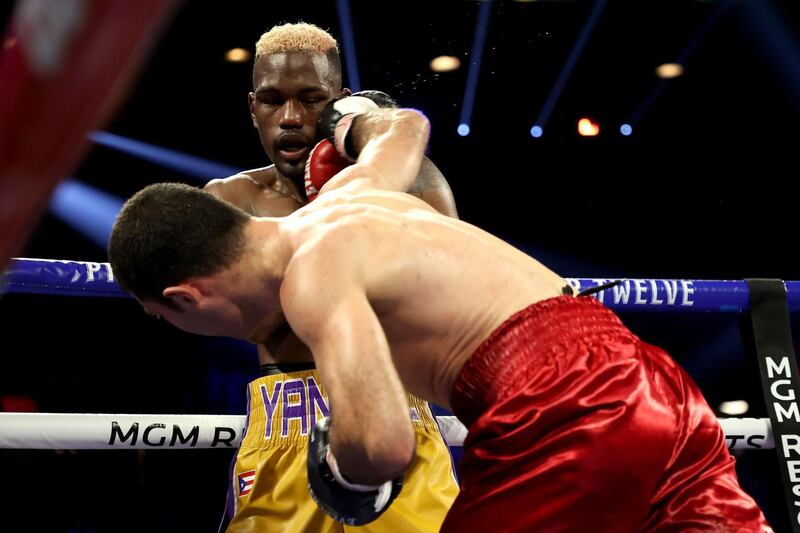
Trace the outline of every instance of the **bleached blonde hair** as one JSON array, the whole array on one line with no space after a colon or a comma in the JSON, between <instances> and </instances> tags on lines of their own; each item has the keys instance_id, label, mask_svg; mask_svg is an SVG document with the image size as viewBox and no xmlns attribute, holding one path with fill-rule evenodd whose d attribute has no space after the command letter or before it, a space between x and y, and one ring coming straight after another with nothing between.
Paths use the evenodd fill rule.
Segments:
<instances>
[{"instance_id":1,"label":"bleached blonde hair","mask_svg":"<svg viewBox=\"0 0 800 533\"><path fill-rule=\"evenodd\" d=\"M338 55L338 43L328 32L312 24L300 22L279 25L262 34L256 44L256 56L294 51L327 54L333 53Z\"/></svg>"}]
</instances>

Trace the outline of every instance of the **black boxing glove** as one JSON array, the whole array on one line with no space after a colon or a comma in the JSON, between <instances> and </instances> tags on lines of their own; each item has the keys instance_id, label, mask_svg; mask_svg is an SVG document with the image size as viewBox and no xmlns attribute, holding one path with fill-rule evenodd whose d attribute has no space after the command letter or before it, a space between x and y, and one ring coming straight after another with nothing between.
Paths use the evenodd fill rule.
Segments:
<instances>
[{"instance_id":1,"label":"black boxing glove","mask_svg":"<svg viewBox=\"0 0 800 533\"><path fill-rule=\"evenodd\" d=\"M315 424L310 435L308 447L308 477L310 494L320 508L339 522L351 526L360 526L371 522L378 518L398 495L402 487L402 476L377 486L369 486L352 483L341 474L335 459L330 451L329 441L330 419L324 418Z\"/></svg>"},{"instance_id":2,"label":"black boxing glove","mask_svg":"<svg viewBox=\"0 0 800 533\"><path fill-rule=\"evenodd\" d=\"M359 96L368 98L377 104L379 108L397 108L397 103L391 96L384 92L376 90L364 90L352 94L351 96Z\"/></svg>"},{"instance_id":3,"label":"black boxing glove","mask_svg":"<svg viewBox=\"0 0 800 533\"><path fill-rule=\"evenodd\" d=\"M359 115L379 107L372 99L362 96L351 96L332 100L323 109L318 120L318 129L320 137L330 140L341 155L353 163L358 155L353 146L349 133L354 119Z\"/></svg>"}]
</instances>

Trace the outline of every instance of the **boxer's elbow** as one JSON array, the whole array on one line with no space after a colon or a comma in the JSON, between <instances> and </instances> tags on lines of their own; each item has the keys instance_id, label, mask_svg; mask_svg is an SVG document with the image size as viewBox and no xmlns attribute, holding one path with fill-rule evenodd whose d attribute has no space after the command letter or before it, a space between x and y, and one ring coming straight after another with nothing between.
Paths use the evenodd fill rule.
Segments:
<instances>
[{"instance_id":1,"label":"boxer's elbow","mask_svg":"<svg viewBox=\"0 0 800 533\"><path fill-rule=\"evenodd\" d=\"M366 448L364 452L368 468L361 469L363 477L359 482L367 484L379 484L402 475L411 463L416 452L416 438L413 426L409 423L407 428L397 428L392 432L387 431L381 437L374 435L365 442Z\"/></svg>"},{"instance_id":2,"label":"boxer's elbow","mask_svg":"<svg viewBox=\"0 0 800 533\"><path fill-rule=\"evenodd\" d=\"M370 443L367 452L370 469L375 478L373 482L377 483L396 478L404 473L413 460L415 453L416 439L413 427L410 423L407 430L398 428L380 442Z\"/></svg>"}]
</instances>

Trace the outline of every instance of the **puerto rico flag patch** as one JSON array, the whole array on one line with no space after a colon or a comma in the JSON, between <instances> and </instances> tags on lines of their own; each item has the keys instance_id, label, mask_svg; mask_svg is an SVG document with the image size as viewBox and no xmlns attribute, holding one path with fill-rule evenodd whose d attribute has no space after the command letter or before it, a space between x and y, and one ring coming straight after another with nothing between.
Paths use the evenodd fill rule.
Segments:
<instances>
[{"instance_id":1,"label":"puerto rico flag patch","mask_svg":"<svg viewBox=\"0 0 800 533\"><path fill-rule=\"evenodd\" d=\"M251 490L254 483L256 470L250 470L237 475L238 483L239 495L240 497L249 494Z\"/></svg>"}]
</instances>

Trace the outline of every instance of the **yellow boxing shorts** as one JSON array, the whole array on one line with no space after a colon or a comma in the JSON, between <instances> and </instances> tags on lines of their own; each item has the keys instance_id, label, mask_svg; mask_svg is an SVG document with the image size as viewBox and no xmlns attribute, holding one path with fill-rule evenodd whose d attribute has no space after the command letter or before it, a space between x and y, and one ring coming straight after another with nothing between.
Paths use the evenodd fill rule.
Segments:
<instances>
[{"instance_id":1,"label":"yellow boxing shorts","mask_svg":"<svg viewBox=\"0 0 800 533\"><path fill-rule=\"evenodd\" d=\"M262 376L248 385L248 412L246 429L232 472L232 517L227 533L254 532L334 532L353 531L376 532L438 532L458 490L450 454L427 402L412 396L408 397L412 420L415 424L417 441L416 456L405 475L403 490L387 511L371 524L359 527L344 526L331 518L312 501L307 486L307 444L309 431L320 417L329 416L327 396L312 363L286 365L263 365Z\"/></svg>"}]
</instances>

